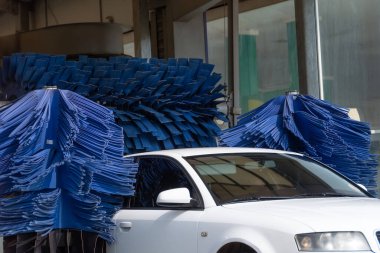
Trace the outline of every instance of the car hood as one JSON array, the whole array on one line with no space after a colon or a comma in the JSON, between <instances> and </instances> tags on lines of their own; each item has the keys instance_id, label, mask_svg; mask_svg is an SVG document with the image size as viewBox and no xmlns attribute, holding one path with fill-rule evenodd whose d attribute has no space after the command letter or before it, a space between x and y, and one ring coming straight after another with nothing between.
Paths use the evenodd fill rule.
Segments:
<instances>
[{"instance_id":1,"label":"car hood","mask_svg":"<svg viewBox=\"0 0 380 253\"><path fill-rule=\"evenodd\" d=\"M238 212L244 212L250 215L256 214L261 216L274 217L278 217L300 222L316 231L361 230L366 230L371 229L376 230L380 230L380 222L378 218L380 213L380 200L373 198L341 197L337 198L308 198L296 199L276 200L254 201L224 205L225 208L234 210Z\"/></svg>"}]
</instances>

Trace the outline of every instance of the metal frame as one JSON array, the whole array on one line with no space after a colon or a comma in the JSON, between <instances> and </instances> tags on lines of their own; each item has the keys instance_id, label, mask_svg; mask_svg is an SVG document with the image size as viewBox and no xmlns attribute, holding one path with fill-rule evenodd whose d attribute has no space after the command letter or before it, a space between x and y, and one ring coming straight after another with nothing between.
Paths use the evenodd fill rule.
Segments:
<instances>
[{"instance_id":1,"label":"metal frame","mask_svg":"<svg viewBox=\"0 0 380 253\"><path fill-rule=\"evenodd\" d=\"M231 96L232 94L232 105L229 105L231 109L230 113L232 116L232 125L237 125L237 117L241 114L240 101L240 90L239 83L240 85L239 74L239 26L238 22L239 14L239 0L229 0L228 3L228 66L228 95Z\"/></svg>"},{"instance_id":2,"label":"metal frame","mask_svg":"<svg viewBox=\"0 0 380 253\"><path fill-rule=\"evenodd\" d=\"M299 79L300 83L299 85L301 94L307 94L319 98L323 97L323 88L320 55L319 31L318 16L318 6L317 0L294 0L295 4L296 28L297 35Z\"/></svg>"}]
</instances>

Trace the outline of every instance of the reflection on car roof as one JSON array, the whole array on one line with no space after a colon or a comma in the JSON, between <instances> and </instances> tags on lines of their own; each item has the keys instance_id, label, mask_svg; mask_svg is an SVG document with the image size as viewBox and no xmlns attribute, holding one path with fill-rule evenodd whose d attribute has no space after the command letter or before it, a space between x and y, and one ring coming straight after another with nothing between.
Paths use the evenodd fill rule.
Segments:
<instances>
[{"instance_id":1,"label":"reflection on car roof","mask_svg":"<svg viewBox=\"0 0 380 253\"><path fill-rule=\"evenodd\" d=\"M254 148L229 147L205 147L203 148L190 148L176 149L156 151L139 153L137 154L129 155L129 157L145 155L153 155L176 156L180 156L184 157L193 156L205 155L216 154L242 153L272 153L289 154L302 155L297 153L287 151L270 149Z\"/></svg>"}]
</instances>

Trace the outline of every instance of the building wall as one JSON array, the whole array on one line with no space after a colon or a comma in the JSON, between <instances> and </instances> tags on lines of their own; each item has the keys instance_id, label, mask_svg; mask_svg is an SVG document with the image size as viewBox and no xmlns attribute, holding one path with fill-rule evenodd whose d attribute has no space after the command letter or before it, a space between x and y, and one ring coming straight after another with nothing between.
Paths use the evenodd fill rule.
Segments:
<instances>
[{"instance_id":1,"label":"building wall","mask_svg":"<svg viewBox=\"0 0 380 253\"><path fill-rule=\"evenodd\" d=\"M5 13L1 15L0 16L0 37L3 36L14 34L15 34L16 30L16 24L17 24L16 20L17 20L15 15L9 13Z\"/></svg>"},{"instance_id":2,"label":"building wall","mask_svg":"<svg viewBox=\"0 0 380 253\"><path fill-rule=\"evenodd\" d=\"M29 52L53 54L86 54L97 55L114 54L118 55L123 53L123 45L122 30L119 24L103 23L79 23L48 27L44 29L38 29L33 31L25 32L19 34L19 51L24 52Z\"/></svg>"},{"instance_id":3,"label":"building wall","mask_svg":"<svg viewBox=\"0 0 380 253\"><path fill-rule=\"evenodd\" d=\"M49 26L72 23L91 22L101 22L100 17L99 1L89 0L48 0L48 15L47 17ZM115 23L119 23L130 29L133 25L133 21L132 0L102 0L102 14L104 23L109 21L105 17L112 16ZM33 26L34 29L45 27L45 1L39 0L35 4L35 8Z\"/></svg>"},{"instance_id":4,"label":"building wall","mask_svg":"<svg viewBox=\"0 0 380 253\"><path fill-rule=\"evenodd\" d=\"M132 29L133 25L133 19L132 0L102 0L102 14L100 14L99 1L91 0L49 0L47 8L47 21L45 14L45 0L37 0L34 5L30 14L30 22L29 27L31 31L21 33L14 37L18 29L18 20L21 18L8 12L0 15L0 57L4 55L8 55L14 52L21 51L48 53L62 53L73 54L77 53L104 54L119 54L123 53L123 49L122 34ZM103 18L103 23L111 23L120 24L119 29L115 26L111 26L103 28L99 25L95 30L91 27L80 32L81 27L52 27L59 25L64 25L76 23L101 23L101 15ZM46 31L38 29L49 27ZM39 36L40 33L47 34L44 36ZM116 36L107 36L112 33Z\"/></svg>"}]
</instances>

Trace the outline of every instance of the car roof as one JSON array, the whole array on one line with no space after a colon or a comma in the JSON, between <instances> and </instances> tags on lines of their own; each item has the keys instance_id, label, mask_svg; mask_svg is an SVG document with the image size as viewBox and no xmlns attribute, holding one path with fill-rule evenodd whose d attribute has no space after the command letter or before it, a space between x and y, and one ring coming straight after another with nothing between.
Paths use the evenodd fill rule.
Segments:
<instances>
[{"instance_id":1,"label":"car roof","mask_svg":"<svg viewBox=\"0 0 380 253\"><path fill-rule=\"evenodd\" d=\"M255 148L228 147L203 147L201 148L187 148L177 149L165 150L146 152L129 155L126 157L145 156L153 156L157 155L170 156L180 156L184 157L193 156L205 155L218 154L243 153L271 153L288 154L303 155L298 153L280 150L271 149Z\"/></svg>"}]
</instances>

